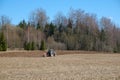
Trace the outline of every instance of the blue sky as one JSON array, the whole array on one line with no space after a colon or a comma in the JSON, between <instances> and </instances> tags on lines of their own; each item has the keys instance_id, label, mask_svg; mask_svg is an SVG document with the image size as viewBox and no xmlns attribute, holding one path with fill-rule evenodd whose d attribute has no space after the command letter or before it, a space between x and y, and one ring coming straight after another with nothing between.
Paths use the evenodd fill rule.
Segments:
<instances>
[{"instance_id":1,"label":"blue sky","mask_svg":"<svg viewBox=\"0 0 120 80\"><path fill-rule=\"evenodd\" d=\"M38 8L42 8L46 11L47 15L51 18L49 19L52 20L57 12L61 12L65 14L65 15L69 12L70 8L77 9L81 9L88 13L92 13L97 15L98 18L101 18L103 16L113 19L111 20L116 23L118 25L120 25L120 0L0 0L0 16L3 15L9 16L8 17L12 20L10 21L14 24L18 24L21 20L25 19L27 21L31 12Z\"/></svg>"}]
</instances>

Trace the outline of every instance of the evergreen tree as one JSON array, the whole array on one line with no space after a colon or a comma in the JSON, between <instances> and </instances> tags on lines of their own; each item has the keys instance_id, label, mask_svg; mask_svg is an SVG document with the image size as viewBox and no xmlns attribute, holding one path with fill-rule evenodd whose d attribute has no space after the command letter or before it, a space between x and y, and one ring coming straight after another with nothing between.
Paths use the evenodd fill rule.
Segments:
<instances>
[{"instance_id":1,"label":"evergreen tree","mask_svg":"<svg viewBox=\"0 0 120 80\"><path fill-rule=\"evenodd\" d=\"M27 42L25 40L24 45L24 50L27 50Z\"/></svg>"},{"instance_id":2,"label":"evergreen tree","mask_svg":"<svg viewBox=\"0 0 120 80\"><path fill-rule=\"evenodd\" d=\"M0 34L0 51L6 51L7 49L7 44L5 39L4 36L3 32L1 33Z\"/></svg>"},{"instance_id":3,"label":"evergreen tree","mask_svg":"<svg viewBox=\"0 0 120 80\"><path fill-rule=\"evenodd\" d=\"M48 23L45 25L44 32L47 38L49 37L49 25Z\"/></svg>"},{"instance_id":4,"label":"evergreen tree","mask_svg":"<svg viewBox=\"0 0 120 80\"><path fill-rule=\"evenodd\" d=\"M63 32L64 30L64 28L62 24L60 24L58 28L59 33Z\"/></svg>"},{"instance_id":5,"label":"evergreen tree","mask_svg":"<svg viewBox=\"0 0 120 80\"><path fill-rule=\"evenodd\" d=\"M18 26L23 29L25 29L27 25L28 24L24 21L26 20L24 20L20 22Z\"/></svg>"},{"instance_id":6,"label":"evergreen tree","mask_svg":"<svg viewBox=\"0 0 120 80\"><path fill-rule=\"evenodd\" d=\"M55 29L55 25L52 23L48 24L48 22L45 26L45 27L44 31L47 37L54 35Z\"/></svg>"},{"instance_id":7,"label":"evergreen tree","mask_svg":"<svg viewBox=\"0 0 120 80\"><path fill-rule=\"evenodd\" d=\"M100 41L104 42L106 39L106 35L104 29L101 29L100 36Z\"/></svg>"},{"instance_id":8,"label":"evergreen tree","mask_svg":"<svg viewBox=\"0 0 120 80\"><path fill-rule=\"evenodd\" d=\"M120 44L117 40L116 45L113 50L114 53L120 53Z\"/></svg>"},{"instance_id":9,"label":"evergreen tree","mask_svg":"<svg viewBox=\"0 0 120 80\"><path fill-rule=\"evenodd\" d=\"M31 44L31 50L35 50L35 43L33 41Z\"/></svg>"},{"instance_id":10,"label":"evergreen tree","mask_svg":"<svg viewBox=\"0 0 120 80\"><path fill-rule=\"evenodd\" d=\"M42 32L43 28L39 25L41 24L37 23L37 30L41 30Z\"/></svg>"},{"instance_id":11,"label":"evergreen tree","mask_svg":"<svg viewBox=\"0 0 120 80\"><path fill-rule=\"evenodd\" d=\"M49 33L50 36L54 35L55 29L55 25L54 27L53 23L50 23L50 24L49 28L50 26Z\"/></svg>"},{"instance_id":12,"label":"evergreen tree","mask_svg":"<svg viewBox=\"0 0 120 80\"><path fill-rule=\"evenodd\" d=\"M29 41L29 43L25 42L24 45L24 49L27 50L32 50L32 45Z\"/></svg>"},{"instance_id":13,"label":"evergreen tree","mask_svg":"<svg viewBox=\"0 0 120 80\"><path fill-rule=\"evenodd\" d=\"M41 43L40 50L45 50L46 49L46 45L44 40L42 40Z\"/></svg>"},{"instance_id":14,"label":"evergreen tree","mask_svg":"<svg viewBox=\"0 0 120 80\"><path fill-rule=\"evenodd\" d=\"M31 50L32 45L31 45L30 41L27 45L28 50Z\"/></svg>"}]
</instances>

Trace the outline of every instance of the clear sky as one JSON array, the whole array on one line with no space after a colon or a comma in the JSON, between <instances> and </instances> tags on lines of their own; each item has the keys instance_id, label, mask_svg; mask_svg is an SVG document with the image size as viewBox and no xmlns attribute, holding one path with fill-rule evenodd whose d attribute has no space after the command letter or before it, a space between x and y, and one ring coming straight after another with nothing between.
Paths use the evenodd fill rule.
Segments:
<instances>
[{"instance_id":1,"label":"clear sky","mask_svg":"<svg viewBox=\"0 0 120 80\"><path fill-rule=\"evenodd\" d=\"M49 19L52 20L57 12L64 12L62 13L67 14L69 12L70 8L77 9L81 9L88 13L92 13L96 14L98 18L101 18L103 16L107 17L111 19L112 19L112 21L119 25L120 25L120 0L0 0L0 16L3 15L4 15L8 16L11 20L13 24L18 24L21 20L26 19L24 20L28 20L30 13L34 10L38 8L42 8L46 11L47 15L51 18Z\"/></svg>"}]
</instances>

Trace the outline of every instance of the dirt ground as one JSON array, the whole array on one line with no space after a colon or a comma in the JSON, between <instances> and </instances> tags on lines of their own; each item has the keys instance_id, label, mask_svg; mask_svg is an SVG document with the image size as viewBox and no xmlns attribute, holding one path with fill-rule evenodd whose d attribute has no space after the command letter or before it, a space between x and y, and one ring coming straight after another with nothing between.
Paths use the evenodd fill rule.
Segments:
<instances>
[{"instance_id":1,"label":"dirt ground","mask_svg":"<svg viewBox=\"0 0 120 80\"><path fill-rule=\"evenodd\" d=\"M30 51L18 50L10 51L12 50L4 52L0 52L0 57L42 57L44 53L48 52L46 51ZM71 54L96 54L96 52L91 51L87 52L89 51L67 51L63 50L65 51L58 50L56 51L57 55ZM104 54L102 53L97 53L100 54Z\"/></svg>"},{"instance_id":2,"label":"dirt ground","mask_svg":"<svg viewBox=\"0 0 120 80\"><path fill-rule=\"evenodd\" d=\"M57 51L58 55L55 57L41 57L44 52L37 51L32 52L32 51L27 52L21 51L17 52L1 52L0 55L0 80L120 80L120 54L105 54L93 52L75 51Z\"/></svg>"}]
</instances>

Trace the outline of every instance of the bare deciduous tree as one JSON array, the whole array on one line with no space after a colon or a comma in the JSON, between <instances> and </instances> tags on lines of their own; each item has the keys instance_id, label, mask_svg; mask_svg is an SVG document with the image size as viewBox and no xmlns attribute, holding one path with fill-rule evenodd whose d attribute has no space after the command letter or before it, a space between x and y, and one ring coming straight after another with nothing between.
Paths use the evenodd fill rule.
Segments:
<instances>
[{"instance_id":1,"label":"bare deciduous tree","mask_svg":"<svg viewBox=\"0 0 120 80\"><path fill-rule=\"evenodd\" d=\"M37 9L30 14L29 20L30 24L34 26L35 28L39 22L39 24L42 28L43 27L44 27L46 23L47 23L49 18L48 17L46 14L45 10L41 8Z\"/></svg>"}]
</instances>

